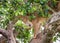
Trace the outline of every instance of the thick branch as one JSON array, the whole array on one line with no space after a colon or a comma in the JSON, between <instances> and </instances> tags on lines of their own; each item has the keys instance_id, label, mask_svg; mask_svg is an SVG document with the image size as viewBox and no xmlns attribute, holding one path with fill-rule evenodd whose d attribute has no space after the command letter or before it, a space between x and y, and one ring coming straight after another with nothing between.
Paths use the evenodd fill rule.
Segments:
<instances>
[{"instance_id":1,"label":"thick branch","mask_svg":"<svg viewBox=\"0 0 60 43\"><path fill-rule=\"evenodd\" d=\"M3 30L5 29L0 29L0 34L1 34L5 37L7 38L8 43L16 43L16 41L14 37L13 32L9 30L10 31Z\"/></svg>"},{"instance_id":2,"label":"thick branch","mask_svg":"<svg viewBox=\"0 0 60 43\"><path fill-rule=\"evenodd\" d=\"M0 35L1 33L4 37L8 38L8 32L6 30L2 29L0 29Z\"/></svg>"}]
</instances>

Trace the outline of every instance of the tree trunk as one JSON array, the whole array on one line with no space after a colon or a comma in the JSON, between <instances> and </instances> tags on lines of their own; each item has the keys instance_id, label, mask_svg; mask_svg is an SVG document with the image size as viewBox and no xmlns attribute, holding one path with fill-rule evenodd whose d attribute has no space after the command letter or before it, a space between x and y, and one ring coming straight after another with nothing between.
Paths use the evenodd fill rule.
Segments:
<instances>
[{"instance_id":1,"label":"tree trunk","mask_svg":"<svg viewBox=\"0 0 60 43\"><path fill-rule=\"evenodd\" d=\"M10 32L0 29L0 34L1 34L7 39L8 43L16 43L16 40L15 39L12 31L8 31Z\"/></svg>"}]
</instances>

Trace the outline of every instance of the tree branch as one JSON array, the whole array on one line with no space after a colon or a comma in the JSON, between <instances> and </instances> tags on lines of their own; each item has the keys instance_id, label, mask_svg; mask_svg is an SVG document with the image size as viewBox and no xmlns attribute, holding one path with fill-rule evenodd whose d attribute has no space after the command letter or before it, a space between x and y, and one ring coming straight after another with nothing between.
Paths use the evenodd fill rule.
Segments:
<instances>
[{"instance_id":1,"label":"tree branch","mask_svg":"<svg viewBox=\"0 0 60 43\"><path fill-rule=\"evenodd\" d=\"M0 29L0 35L1 33L4 37L8 38L8 32L6 30L2 29Z\"/></svg>"}]
</instances>

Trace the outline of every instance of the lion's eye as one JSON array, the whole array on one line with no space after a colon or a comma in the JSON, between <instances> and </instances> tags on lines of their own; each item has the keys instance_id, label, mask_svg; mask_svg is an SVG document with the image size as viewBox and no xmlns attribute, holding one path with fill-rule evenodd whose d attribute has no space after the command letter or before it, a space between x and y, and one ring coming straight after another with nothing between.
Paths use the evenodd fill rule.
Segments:
<instances>
[{"instance_id":1,"label":"lion's eye","mask_svg":"<svg viewBox=\"0 0 60 43\"><path fill-rule=\"evenodd\" d=\"M31 26L30 23L29 26Z\"/></svg>"}]
</instances>

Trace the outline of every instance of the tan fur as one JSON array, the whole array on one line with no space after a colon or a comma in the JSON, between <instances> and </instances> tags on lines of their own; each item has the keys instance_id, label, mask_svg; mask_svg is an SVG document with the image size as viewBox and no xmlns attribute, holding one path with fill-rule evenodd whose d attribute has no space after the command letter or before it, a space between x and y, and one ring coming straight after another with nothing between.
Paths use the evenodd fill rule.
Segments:
<instances>
[{"instance_id":1,"label":"tan fur","mask_svg":"<svg viewBox=\"0 0 60 43\"><path fill-rule=\"evenodd\" d=\"M41 24L44 24L42 23L47 21L47 18L41 17L37 17L31 21L28 20L30 19L26 16L22 16L22 18L23 22L33 27L34 31L34 37L35 39L37 34L38 34ZM31 29L30 27L29 29Z\"/></svg>"}]
</instances>

